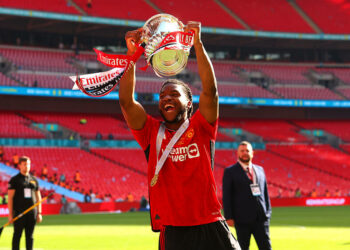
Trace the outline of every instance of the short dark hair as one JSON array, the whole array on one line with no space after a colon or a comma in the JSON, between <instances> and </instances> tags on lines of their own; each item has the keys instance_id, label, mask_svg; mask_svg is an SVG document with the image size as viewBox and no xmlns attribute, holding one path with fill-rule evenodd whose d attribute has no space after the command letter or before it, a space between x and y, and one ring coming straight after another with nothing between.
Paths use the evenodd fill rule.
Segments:
<instances>
[{"instance_id":1,"label":"short dark hair","mask_svg":"<svg viewBox=\"0 0 350 250\"><path fill-rule=\"evenodd\" d=\"M251 146L252 150L253 149L252 144L250 142L246 141L241 141L243 142L240 142L239 146L243 145L247 146Z\"/></svg>"},{"instance_id":2,"label":"short dark hair","mask_svg":"<svg viewBox=\"0 0 350 250\"><path fill-rule=\"evenodd\" d=\"M193 103L192 92L190 88L187 84L182 81L175 79L168 79L163 83L161 88L160 91L161 92L162 90L166 85L173 84L182 86L189 101L191 101L191 106L188 108L187 113L188 118L190 118L192 116L193 108Z\"/></svg>"},{"instance_id":3,"label":"short dark hair","mask_svg":"<svg viewBox=\"0 0 350 250\"><path fill-rule=\"evenodd\" d=\"M30 158L27 156L21 156L19 159L18 165L19 163L19 166L22 162L26 162L30 161Z\"/></svg>"}]
</instances>

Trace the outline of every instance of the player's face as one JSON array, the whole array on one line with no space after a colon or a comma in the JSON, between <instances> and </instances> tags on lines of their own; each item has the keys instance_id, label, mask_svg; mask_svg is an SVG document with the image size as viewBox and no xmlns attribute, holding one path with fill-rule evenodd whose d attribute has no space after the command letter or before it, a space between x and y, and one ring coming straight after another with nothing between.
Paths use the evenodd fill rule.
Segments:
<instances>
[{"instance_id":1,"label":"player's face","mask_svg":"<svg viewBox=\"0 0 350 250\"><path fill-rule=\"evenodd\" d=\"M21 162L19 166L21 174L25 175L29 174L30 169L31 165L31 161L29 160L27 161L25 161Z\"/></svg>"},{"instance_id":2,"label":"player's face","mask_svg":"<svg viewBox=\"0 0 350 250\"><path fill-rule=\"evenodd\" d=\"M168 123L177 123L186 119L187 117L187 112L188 106L192 103L188 99L186 95L182 86L175 84L168 84L162 88L159 98L159 109L160 113L164 120Z\"/></svg>"},{"instance_id":3,"label":"player's face","mask_svg":"<svg viewBox=\"0 0 350 250\"><path fill-rule=\"evenodd\" d=\"M252 161L253 157L253 150L251 146L249 145L240 145L238 148L237 152L237 156L240 161L244 163L248 163Z\"/></svg>"}]
</instances>

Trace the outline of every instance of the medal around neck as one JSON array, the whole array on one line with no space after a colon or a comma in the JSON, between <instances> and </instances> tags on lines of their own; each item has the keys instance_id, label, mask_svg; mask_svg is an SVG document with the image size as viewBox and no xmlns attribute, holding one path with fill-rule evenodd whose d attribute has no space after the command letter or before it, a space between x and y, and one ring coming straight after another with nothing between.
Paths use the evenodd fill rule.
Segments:
<instances>
[{"instance_id":1,"label":"medal around neck","mask_svg":"<svg viewBox=\"0 0 350 250\"><path fill-rule=\"evenodd\" d=\"M144 24L141 39L146 45L144 54L146 58L148 65L151 65L157 76L162 77L169 77L180 73L186 66L191 46L193 45L193 32L184 32L184 27L183 23L173 16L168 14L160 14L153 16Z\"/></svg>"},{"instance_id":2,"label":"medal around neck","mask_svg":"<svg viewBox=\"0 0 350 250\"><path fill-rule=\"evenodd\" d=\"M155 186L158 180L159 174L155 174L152 179L150 184L151 186L151 187Z\"/></svg>"}]
</instances>

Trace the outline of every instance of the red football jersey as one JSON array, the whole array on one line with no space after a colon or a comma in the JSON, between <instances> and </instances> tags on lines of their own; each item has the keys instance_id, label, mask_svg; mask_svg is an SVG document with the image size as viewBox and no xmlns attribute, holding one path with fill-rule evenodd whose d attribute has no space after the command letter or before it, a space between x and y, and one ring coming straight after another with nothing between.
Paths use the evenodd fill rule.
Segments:
<instances>
[{"instance_id":1,"label":"red football jersey","mask_svg":"<svg viewBox=\"0 0 350 250\"><path fill-rule=\"evenodd\" d=\"M155 186L151 187L150 183L155 173L155 169L157 162L156 143L157 135L161 122L148 115L145 126L140 130L132 130L133 134L140 145L145 152L148 160L148 173L149 193L152 229L156 231L160 230L163 225L182 226L191 226L210 223L223 219L220 211L221 207L216 194L216 186L213 174L214 160L214 146L218 125L218 121L212 124L208 123L198 110L190 120L189 126L174 146L159 173L159 177ZM162 143L160 152L158 157L160 158L166 146L174 135L176 131L165 129L165 134Z\"/></svg>"}]
</instances>

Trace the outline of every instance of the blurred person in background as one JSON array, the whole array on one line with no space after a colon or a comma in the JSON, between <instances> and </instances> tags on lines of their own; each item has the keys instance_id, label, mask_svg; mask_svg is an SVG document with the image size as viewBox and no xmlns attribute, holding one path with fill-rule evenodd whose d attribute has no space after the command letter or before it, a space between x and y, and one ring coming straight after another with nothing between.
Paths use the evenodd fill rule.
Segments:
<instances>
[{"instance_id":1,"label":"blurred person in background","mask_svg":"<svg viewBox=\"0 0 350 250\"><path fill-rule=\"evenodd\" d=\"M17 216L24 211L32 206L37 202L41 201L41 196L37 179L28 172L30 172L31 162L30 157L23 156L19 158L18 164L20 171L19 173L10 179L8 189L8 204L9 214L8 218L10 222ZM14 223L14 232L12 242L12 250L19 250L19 245L23 230L25 230L26 246L27 250L33 250L33 238L34 228L37 222L40 223L42 220L42 214L41 216L42 209L40 204L35 208L16 221Z\"/></svg>"},{"instance_id":2,"label":"blurred person in background","mask_svg":"<svg viewBox=\"0 0 350 250\"><path fill-rule=\"evenodd\" d=\"M237 150L237 154L238 162L224 170L223 181L223 202L224 212L228 225L235 227L239 244L243 250L248 250L249 248L251 235L253 235L260 250L272 250L269 230L270 220L272 210L267 185L266 177L262 167L252 163L253 157L253 149L251 144L246 141L242 141Z\"/></svg>"}]
</instances>

